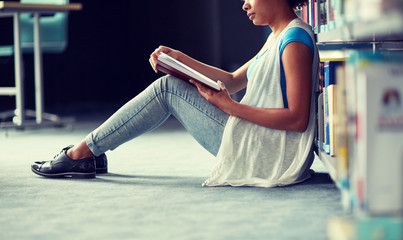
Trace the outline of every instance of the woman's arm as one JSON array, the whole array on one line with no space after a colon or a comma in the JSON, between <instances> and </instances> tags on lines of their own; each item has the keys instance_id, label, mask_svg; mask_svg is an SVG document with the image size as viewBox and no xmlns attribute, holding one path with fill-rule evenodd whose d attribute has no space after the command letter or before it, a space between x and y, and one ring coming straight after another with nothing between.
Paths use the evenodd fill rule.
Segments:
<instances>
[{"instance_id":1,"label":"woman's arm","mask_svg":"<svg viewBox=\"0 0 403 240\"><path fill-rule=\"evenodd\" d=\"M235 71L231 73L209 65L200 62L179 51L167 47L161 46L150 55L150 63L156 73L158 68L156 68L158 55L162 52L167 54L188 66L195 70L212 79L216 81L220 80L225 83L231 94L236 92L246 87L247 81L246 75L247 69L251 61L248 62L241 67Z\"/></svg>"},{"instance_id":2,"label":"woman's arm","mask_svg":"<svg viewBox=\"0 0 403 240\"><path fill-rule=\"evenodd\" d=\"M269 108L259 108L241 104L232 100L226 91L214 92L199 84L193 82L198 87L201 94L209 101L217 106L228 114L239 117L254 123L268 128L303 132L306 130L309 120L310 107L312 71L312 53L309 47L302 43L298 42L290 42L284 49L282 56L283 65L286 79L287 91L288 108L277 109ZM221 83L222 89L226 87Z\"/></svg>"}]
</instances>

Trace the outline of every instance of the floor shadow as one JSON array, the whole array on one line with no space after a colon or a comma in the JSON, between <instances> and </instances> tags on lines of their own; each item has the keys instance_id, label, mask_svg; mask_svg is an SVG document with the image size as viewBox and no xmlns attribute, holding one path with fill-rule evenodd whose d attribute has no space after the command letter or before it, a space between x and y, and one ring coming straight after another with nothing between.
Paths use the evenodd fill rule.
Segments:
<instances>
[{"instance_id":1,"label":"floor shadow","mask_svg":"<svg viewBox=\"0 0 403 240\"><path fill-rule=\"evenodd\" d=\"M300 185L307 185L324 184L335 184L328 173L316 172L311 173L311 178L299 184Z\"/></svg>"},{"instance_id":2,"label":"floor shadow","mask_svg":"<svg viewBox=\"0 0 403 240\"><path fill-rule=\"evenodd\" d=\"M187 179L190 177L184 176L178 176L170 175L172 176L164 175L133 175L123 174L111 173L107 173L105 174L98 174L97 177L105 177L120 178L124 179L122 178L135 179L133 178L140 179L148 179L163 180L182 179Z\"/></svg>"},{"instance_id":3,"label":"floor shadow","mask_svg":"<svg viewBox=\"0 0 403 240\"><path fill-rule=\"evenodd\" d=\"M180 187L188 186L197 187L201 186L202 182L205 181L203 177L186 176L162 175L138 175L124 174L112 173L111 172L104 174L97 174L97 177L94 179L86 179L64 178L56 178L52 180L61 181L71 180L76 181L83 181L97 183L105 183L123 185L149 185L160 186L175 187L182 186ZM328 185L335 184L328 173L318 172L311 171L311 178L301 183L293 184L277 188L269 188L272 189L282 189L292 187L302 186L302 187L318 185ZM248 186L238 187L238 188L249 189L257 189L264 190L262 189Z\"/></svg>"},{"instance_id":4,"label":"floor shadow","mask_svg":"<svg viewBox=\"0 0 403 240\"><path fill-rule=\"evenodd\" d=\"M119 185L146 186L152 186L180 188L197 188L201 187L201 184L204 178L177 176L139 176L112 174L114 175L103 175L96 178L94 182L98 183L102 183Z\"/></svg>"}]
</instances>

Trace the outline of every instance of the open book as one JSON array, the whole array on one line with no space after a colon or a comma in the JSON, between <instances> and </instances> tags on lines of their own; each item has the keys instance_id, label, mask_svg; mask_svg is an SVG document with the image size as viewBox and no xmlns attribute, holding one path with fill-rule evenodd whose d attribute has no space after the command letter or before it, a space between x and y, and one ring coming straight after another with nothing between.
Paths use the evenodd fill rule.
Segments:
<instances>
[{"instance_id":1,"label":"open book","mask_svg":"<svg viewBox=\"0 0 403 240\"><path fill-rule=\"evenodd\" d=\"M218 83L196 71L166 54L162 52L158 57L157 70L171 75L182 79L188 81L192 79L199 82L212 89L218 91L222 90L218 84Z\"/></svg>"}]
</instances>

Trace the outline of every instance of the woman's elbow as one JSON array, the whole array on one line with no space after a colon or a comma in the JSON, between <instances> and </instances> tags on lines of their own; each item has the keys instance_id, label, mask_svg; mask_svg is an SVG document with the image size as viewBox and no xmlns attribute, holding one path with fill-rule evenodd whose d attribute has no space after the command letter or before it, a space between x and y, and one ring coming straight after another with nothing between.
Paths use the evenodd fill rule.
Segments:
<instances>
[{"instance_id":1,"label":"woman's elbow","mask_svg":"<svg viewBox=\"0 0 403 240\"><path fill-rule=\"evenodd\" d=\"M309 119L310 118L300 118L296 120L293 125L293 131L302 133L306 131L308 127Z\"/></svg>"},{"instance_id":2,"label":"woman's elbow","mask_svg":"<svg viewBox=\"0 0 403 240\"><path fill-rule=\"evenodd\" d=\"M295 131L298 132L302 133L305 132L308 126L306 123L305 125L301 125L297 127Z\"/></svg>"}]
</instances>

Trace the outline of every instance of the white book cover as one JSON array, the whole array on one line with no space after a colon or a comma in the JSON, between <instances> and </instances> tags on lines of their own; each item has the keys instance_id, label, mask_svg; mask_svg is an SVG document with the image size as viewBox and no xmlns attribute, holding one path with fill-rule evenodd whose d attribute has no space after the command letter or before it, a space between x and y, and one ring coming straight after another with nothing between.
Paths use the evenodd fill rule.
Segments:
<instances>
[{"instance_id":1,"label":"white book cover","mask_svg":"<svg viewBox=\"0 0 403 240\"><path fill-rule=\"evenodd\" d=\"M357 98L356 94L357 90L356 82L356 66L350 63L345 66L346 82L346 101L347 123L347 139L349 166L348 173L350 180L349 185L350 183L351 205L352 209L355 209L359 207L359 201L363 198L361 188L362 190L361 184L358 177L358 168L356 167L357 163L356 149L357 141L356 121L357 105Z\"/></svg>"},{"instance_id":2,"label":"white book cover","mask_svg":"<svg viewBox=\"0 0 403 240\"><path fill-rule=\"evenodd\" d=\"M323 99L323 93L321 93L318 98L318 118L317 131L318 129L317 136L317 146L320 152L321 151L323 150L322 145L323 147L324 137L324 118Z\"/></svg>"},{"instance_id":3,"label":"white book cover","mask_svg":"<svg viewBox=\"0 0 403 240\"><path fill-rule=\"evenodd\" d=\"M359 70L357 76L357 113L358 117L357 124L358 137L357 144L357 162L363 186L364 201L363 210L371 215L403 215L403 103L403 67L399 64L386 64L378 63L366 68Z\"/></svg>"},{"instance_id":4,"label":"white book cover","mask_svg":"<svg viewBox=\"0 0 403 240\"><path fill-rule=\"evenodd\" d=\"M328 136L329 140L329 153L332 157L333 156L335 155L334 150L335 150L335 146L334 123L335 103L335 90L336 86L337 85L333 84L329 86L328 87L327 91L328 97L328 124L329 132Z\"/></svg>"}]
</instances>

